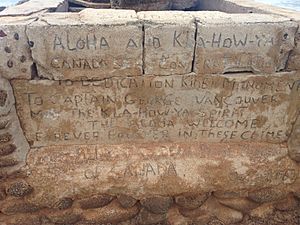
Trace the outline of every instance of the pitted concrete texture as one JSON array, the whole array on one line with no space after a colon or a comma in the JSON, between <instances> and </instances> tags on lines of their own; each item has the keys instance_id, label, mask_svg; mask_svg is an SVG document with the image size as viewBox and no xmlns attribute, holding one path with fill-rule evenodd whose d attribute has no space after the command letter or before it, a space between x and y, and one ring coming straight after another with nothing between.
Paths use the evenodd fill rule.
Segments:
<instances>
[{"instance_id":1,"label":"pitted concrete texture","mask_svg":"<svg viewBox=\"0 0 300 225\"><path fill-rule=\"evenodd\" d=\"M298 27L300 24L300 16L299 12L283 8L276 7L272 5L262 3L250 0L221 0L223 1L215 0L202 0L199 7L205 10L209 9L212 10L217 10L230 13L260 13L278 15L283 16L289 19L298 23ZM295 39L296 43L296 47L291 53L289 61L288 66L290 70L300 70L300 64L299 62L300 58L300 43L300 39L299 28Z\"/></svg>"},{"instance_id":2,"label":"pitted concrete texture","mask_svg":"<svg viewBox=\"0 0 300 225\"><path fill-rule=\"evenodd\" d=\"M167 75L186 74L192 72L199 74L215 74L235 72L272 73L286 70L289 65L289 58L296 53L295 36L299 25L284 17L273 15L256 15L254 20L251 15L241 14L242 15L208 12L142 12L138 13L128 10L93 10L89 9L78 13L54 13L41 15L38 19L27 26L28 42L31 48L33 60L37 67L39 77L48 79L61 80L77 80L88 79L97 80L110 77L152 75Z\"/></svg>"},{"instance_id":3,"label":"pitted concrete texture","mask_svg":"<svg viewBox=\"0 0 300 225\"><path fill-rule=\"evenodd\" d=\"M293 185L299 177L299 166L293 160L288 157L288 151L286 147L272 144L225 144L217 143L213 144L196 144L192 145L182 144L156 144L151 146L145 145L86 146L86 145L46 147L32 150L28 156L27 163L31 175L27 180L34 189L34 195L27 199L32 203L46 207L50 206L60 199L66 197L75 198L82 193L86 195L93 195L93 193L103 193L128 195L138 199L159 195L172 196L187 192L201 192L205 193L215 190L251 190L253 186L258 190L264 188L283 186L291 192L296 191L297 187ZM243 153L239 152L243 147ZM74 176L77 179L69 179Z\"/></svg>"},{"instance_id":4,"label":"pitted concrete texture","mask_svg":"<svg viewBox=\"0 0 300 225\"><path fill-rule=\"evenodd\" d=\"M0 59L0 72L1 76L10 79L16 78L25 79L31 79L32 69L32 65L33 63L30 48L30 44L26 32L26 26L33 22L36 19L33 17L0 17L0 49L2 53L2 57Z\"/></svg>"},{"instance_id":5,"label":"pitted concrete texture","mask_svg":"<svg viewBox=\"0 0 300 225\"><path fill-rule=\"evenodd\" d=\"M188 13L172 11L165 12L161 11L162 12L142 12L138 13L138 18L143 21L145 34L144 59L144 66L145 74L163 75L178 74L186 74L191 72L194 58L195 38L196 26L194 22L194 17Z\"/></svg>"},{"instance_id":6,"label":"pitted concrete texture","mask_svg":"<svg viewBox=\"0 0 300 225\"><path fill-rule=\"evenodd\" d=\"M135 9L195 8L218 9L232 13L217 12L165 11L135 12L134 10L114 9L103 10L87 9L77 13L59 13L62 1L51 1L54 5L37 4L39 0L32 0L25 4L9 9L0 14L0 130L0 225L97 225L101 224L136 225L166 224L171 225L283 225L300 225L300 138L299 134L300 119L299 14L244 1L229 0L193 1L113 1L113 7L121 8L125 5ZM16 8L21 8L19 16L11 16ZM28 7L33 3L38 7Z\"/></svg>"},{"instance_id":7,"label":"pitted concrete texture","mask_svg":"<svg viewBox=\"0 0 300 225\"><path fill-rule=\"evenodd\" d=\"M295 35L299 26L287 18L282 18L271 15L260 15L250 16L251 14L230 14L211 12L200 12L195 14L197 19L197 43L195 61L195 72L203 74L212 73L223 73L238 72L242 70L257 73L261 72L270 73L286 70L288 58L291 52L295 47Z\"/></svg>"},{"instance_id":8,"label":"pitted concrete texture","mask_svg":"<svg viewBox=\"0 0 300 225\"><path fill-rule=\"evenodd\" d=\"M60 14L62 13L44 15L37 21L28 26L28 35L30 42L34 43L32 49L32 55L37 66L39 76L43 78L59 80L68 79L99 79L108 78L114 76L136 76L142 74L142 54L143 50L142 45L143 38L142 25L138 20L135 11L126 10L89 10L89 9L77 14L72 13ZM85 73L88 69L89 73Z\"/></svg>"},{"instance_id":9,"label":"pitted concrete texture","mask_svg":"<svg viewBox=\"0 0 300 225\"><path fill-rule=\"evenodd\" d=\"M287 142L299 109L300 101L299 97L300 89L300 74L292 72L266 76L238 74L224 77L216 75L198 76L194 74L165 76L153 76L118 78L113 78L100 81L50 81L46 80L36 81L16 80L12 82L16 99L19 116L26 136L32 147L36 147L52 145L93 144L149 143L170 142L228 142L232 141L282 143Z\"/></svg>"}]
</instances>

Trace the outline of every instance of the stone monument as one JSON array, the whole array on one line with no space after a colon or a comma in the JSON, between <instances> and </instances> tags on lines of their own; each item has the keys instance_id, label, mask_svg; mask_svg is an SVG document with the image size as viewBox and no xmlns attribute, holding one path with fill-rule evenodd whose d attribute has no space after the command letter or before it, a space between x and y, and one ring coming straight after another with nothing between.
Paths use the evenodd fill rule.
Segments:
<instances>
[{"instance_id":1,"label":"stone monument","mask_svg":"<svg viewBox=\"0 0 300 225\"><path fill-rule=\"evenodd\" d=\"M136 11L128 9L86 9L77 13L67 12L67 4L62 0L53 0L40 5L37 0L32 0L26 3L0 11L0 225L98 225L102 224L139 225L163 224L178 225L263 225L300 225L300 52L299 13L270 7L249 1L226 0L221 1L185 1L197 3L204 11ZM118 3L121 8L124 1L112 1Z\"/></svg>"}]
</instances>

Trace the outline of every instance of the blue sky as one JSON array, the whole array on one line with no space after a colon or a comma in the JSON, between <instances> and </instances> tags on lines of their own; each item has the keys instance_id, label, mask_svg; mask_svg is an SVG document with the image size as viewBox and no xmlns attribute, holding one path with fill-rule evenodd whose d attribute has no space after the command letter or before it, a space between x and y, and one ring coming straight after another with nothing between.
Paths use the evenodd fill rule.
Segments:
<instances>
[{"instance_id":1,"label":"blue sky","mask_svg":"<svg viewBox=\"0 0 300 225\"><path fill-rule=\"evenodd\" d=\"M5 6L14 4L18 2L20 0L0 0L0 6Z\"/></svg>"},{"instance_id":2,"label":"blue sky","mask_svg":"<svg viewBox=\"0 0 300 225\"><path fill-rule=\"evenodd\" d=\"M290 8L296 10L300 10L300 0L256 0L257 2L261 2L275 5L287 8Z\"/></svg>"}]
</instances>

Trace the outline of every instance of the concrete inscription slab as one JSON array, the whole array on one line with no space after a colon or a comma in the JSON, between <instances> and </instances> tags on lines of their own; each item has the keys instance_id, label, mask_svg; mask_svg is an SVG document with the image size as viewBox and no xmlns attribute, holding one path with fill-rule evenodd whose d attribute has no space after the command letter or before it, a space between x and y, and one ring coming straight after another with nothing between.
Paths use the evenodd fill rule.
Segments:
<instances>
[{"instance_id":1,"label":"concrete inscription slab","mask_svg":"<svg viewBox=\"0 0 300 225\"><path fill-rule=\"evenodd\" d=\"M254 16L249 16L249 14L228 14L217 12L200 12L192 14L197 17L197 42L195 64L195 72L203 74L210 73L220 73L241 72L246 71L256 73L273 73L285 69L288 60L289 54L295 46L295 35L298 28L297 23L289 21L290 19L273 15L266 15L258 14Z\"/></svg>"},{"instance_id":2,"label":"concrete inscription slab","mask_svg":"<svg viewBox=\"0 0 300 225\"><path fill-rule=\"evenodd\" d=\"M43 201L42 204L50 204L62 197L59 193L72 197L79 193L87 196L91 192L102 192L106 190L112 193L122 191L123 194L129 194L137 198L143 197L145 193L154 195L159 194L169 194L176 195L187 190L196 192L200 189L204 192L211 189L224 190L223 182L226 182L226 190L248 188L253 185L262 188L274 185L292 184L299 175L298 165L287 157L287 148L272 144L257 144L249 143L229 144L211 143L209 144L174 144L132 145L86 146L82 145L46 147L32 150L27 161L32 175L30 179L31 183L35 184L37 193L31 201ZM55 193L48 188L57 187ZM76 181L67 178L77 176ZM243 154L239 151L243 147ZM67 169L64 164L68 164Z\"/></svg>"},{"instance_id":3,"label":"concrete inscription slab","mask_svg":"<svg viewBox=\"0 0 300 225\"><path fill-rule=\"evenodd\" d=\"M170 11L168 12L142 12L138 13L138 18L142 20L144 24L145 35L144 58L144 66L145 74L165 75L176 74L186 74L192 72L192 66L194 58L195 38L196 27L193 16L187 13L175 11Z\"/></svg>"},{"instance_id":4,"label":"concrete inscription slab","mask_svg":"<svg viewBox=\"0 0 300 225\"><path fill-rule=\"evenodd\" d=\"M194 74L163 77L157 76L118 78L112 78L99 81L81 81L76 82L68 81L24 81L18 80L12 81L17 103L17 108L27 139L32 146L87 144L117 144L133 142L138 143L192 141L214 142L251 141L279 143L287 141L292 128L292 124L296 119L297 110L299 106L300 78L299 73L283 73L272 76L233 75L228 77L211 75L203 76L198 76Z\"/></svg>"},{"instance_id":5,"label":"concrete inscription slab","mask_svg":"<svg viewBox=\"0 0 300 225\"><path fill-rule=\"evenodd\" d=\"M83 72L88 79L101 79L113 76L132 76L141 75L142 71L142 42L143 38L142 27L138 20L135 12L130 10L120 10L117 14L110 10L95 10L89 9L77 14L46 14L38 21L28 27L29 40L33 43L32 54L35 62L36 62L40 77L58 80L69 79L81 79Z\"/></svg>"},{"instance_id":6,"label":"concrete inscription slab","mask_svg":"<svg viewBox=\"0 0 300 225\"><path fill-rule=\"evenodd\" d=\"M16 78L27 79L31 79L31 67L33 63L27 36L25 26L29 24L35 20L34 18L20 17L17 19L14 17L0 17L0 50L3 56L4 57L0 57L0 76L10 79Z\"/></svg>"},{"instance_id":7,"label":"concrete inscription slab","mask_svg":"<svg viewBox=\"0 0 300 225\"><path fill-rule=\"evenodd\" d=\"M68 0L30 0L0 13L0 112L0 225L97 225L150 225L157 224L180 225L233 225L276 224L299 225L300 211L300 129L299 14L288 11L255 7L253 2L246 7L248 0L96 0L98 5L136 9L183 9L188 11L164 11L140 12L118 9L86 9L76 13L63 12L68 6ZM229 14L214 11L192 11L200 9L217 9L233 12ZM81 10L71 1L70 10Z\"/></svg>"}]
</instances>

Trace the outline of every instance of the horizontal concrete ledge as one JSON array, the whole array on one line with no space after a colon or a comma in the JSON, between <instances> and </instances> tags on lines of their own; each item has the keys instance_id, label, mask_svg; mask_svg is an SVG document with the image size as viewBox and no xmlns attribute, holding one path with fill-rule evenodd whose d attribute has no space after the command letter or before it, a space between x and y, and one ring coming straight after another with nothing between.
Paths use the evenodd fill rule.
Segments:
<instances>
[{"instance_id":1,"label":"horizontal concrete ledge","mask_svg":"<svg viewBox=\"0 0 300 225\"><path fill-rule=\"evenodd\" d=\"M207 75L203 76L194 74L166 76L157 76L117 77L103 80L85 81L80 82L40 80L35 81L15 80L11 82L14 92L19 115L27 139L32 147L43 147L51 145L106 144L139 143L177 142L186 141L191 144L196 142L235 142L244 141L278 143L283 143L287 141L295 121L300 103L299 95L300 91L300 74L292 72L267 75L235 74L231 76Z\"/></svg>"},{"instance_id":2,"label":"horizontal concrete ledge","mask_svg":"<svg viewBox=\"0 0 300 225\"><path fill-rule=\"evenodd\" d=\"M184 144L119 145L102 146L90 145L61 146L32 149L29 154L27 160L30 175L27 181L34 187L35 193L31 200L40 204L51 204L61 198L68 197L72 198L80 194L84 196L99 193L126 194L138 198L154 195L176 195L187 192L196 193L215 191L260 189L265 187L284 186L291 190L295 187L291 186L299 178L299 165L287 157L287 148L283 145L248 143L220 144L221 143L209 144L202 143L190 145L186 143Z\"/></svg>"},{"instance_id":3,"label":"horizontal concrete ledge","mask_svg":"<svg viewBox=\"0 0 300 225\"><path fill-rule=\"evenodd\" d=\"M78 80L85 71L88 77L97 77L101 79L122 75L131 76L137 76L150 74L163 75L186 74L192 72L199 74L220 74L236 72L269 73L274 73L287 70L291 53L296 47L295 43L298 24L288 18L274 15L258 14L254 16L250 14L229 14L218 12L182 12L178 11L158 12L143 12L137 13L131 10L100 10L86 9L79 13L52 13L16 19L16 17L0 17L3 39L1 43L1 49L11 58L1 57L0 62L0 75L9 79L16 78L29 79L33 77L57 80Z\"/></svg>"}]
</instances>

